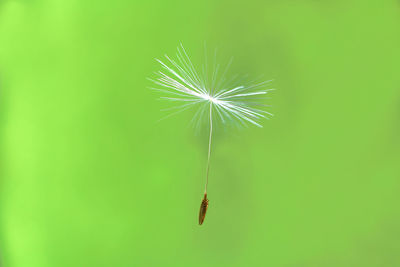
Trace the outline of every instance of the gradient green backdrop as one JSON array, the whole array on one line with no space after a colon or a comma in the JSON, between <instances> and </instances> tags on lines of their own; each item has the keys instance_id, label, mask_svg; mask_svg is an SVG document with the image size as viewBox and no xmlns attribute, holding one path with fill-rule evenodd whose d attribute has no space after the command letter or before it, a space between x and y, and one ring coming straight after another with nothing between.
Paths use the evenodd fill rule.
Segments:
<instances>
[{"instance_id":1,"label":"gradient green backdrop","mask_svg":"<svg viewBox=\"0 0 400 267\"><path fill-rule=\"evenodd\" d=\"M340 266L400 266L400 140L400 2L395 0L347 1L288 0L252 1L164 1L0 0L0 183L0 256L4 267L123 266ZM198 227L197 218L204 182L207 137L205 132L196 135L188 125L189 112L157 123L164 115L158 96L146 88L150 83L145 79L159 68L153 58L173 53L181 41L196 60L201 59L204 40L211 47L219 47L222 55L236 57L232 70L276 79L273 86L278 88L271 101L274 119L264 122L264 128L216 130L209 186L210 205L205 224Z\"/></svg>"}]
</instances>

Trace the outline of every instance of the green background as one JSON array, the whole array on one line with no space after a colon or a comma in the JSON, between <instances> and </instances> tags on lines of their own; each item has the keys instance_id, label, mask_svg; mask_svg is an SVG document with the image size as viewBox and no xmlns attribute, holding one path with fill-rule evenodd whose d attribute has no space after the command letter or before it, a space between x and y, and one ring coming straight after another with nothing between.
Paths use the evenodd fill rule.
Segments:
<instances>
[{"instance_id":1,"label":"green background","mask_svg":"<svg viewBox=\"0 0 400 267\"><path fill-rule=\"evenodd\" d=\"M288 0L252 1L163 1L1 0L0 8L0 256L4 266L54 267L71 266L375 266L400 266L400 151L400 2L395 0L347 1ZM198 227L197 219L204 183L207 135L204 131L197 135L188 125L190 112L158 122L166 114L160 110L164 104L156 100L159 95L147 89L149 76L160 68L153 58L173 54L181 41L196 61L202 58L204 41L211 47L218 47L222 55L235 57L233 71L275 78L271 112L276 115L272 120L264 121L264 128L251 127L241 130L217 127L214 140L209 188L210 205L205 224Z\"/></svg>"}]
</instances>

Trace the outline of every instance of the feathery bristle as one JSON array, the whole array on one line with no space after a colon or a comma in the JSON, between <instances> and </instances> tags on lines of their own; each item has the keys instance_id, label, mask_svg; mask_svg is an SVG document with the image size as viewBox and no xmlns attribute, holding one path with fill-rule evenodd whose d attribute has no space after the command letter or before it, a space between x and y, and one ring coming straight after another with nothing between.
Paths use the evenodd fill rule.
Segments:
<instances>
[{"instance_id":1,"label":"feathery bristle","mask_svg":"<svg viewBox=\"0 0 400 267\"><path fill-rule=\"evenodd\" d=\"M214 68L211 77L207 77L207 71L203 71L203 75L199 74L194 66L182 44L177 48L176 61L165 55L166 61L157 60L165 71L156 71L157 77L153 82L162 88L151 88L169 95L161 97L161 99L182 103L182 105L171 108L179 110L171 114L172 115L198 105L200 106L192 121L201 120L209 105L215 110L214 114L218 114L218 118L224 123L231 121L237 121L245 125L248 123L261 127L259 120L273 115L271 113L255 107L262 106L260 103L255 102L257 97L263 96L273 89L269 89L259 90L273 80L248 85L240 84L229 87L225 85L227 80L225 76L232 61L228 63L221 77L217 77L221 65L214 64Z\"/></svg>"}]
</instances>

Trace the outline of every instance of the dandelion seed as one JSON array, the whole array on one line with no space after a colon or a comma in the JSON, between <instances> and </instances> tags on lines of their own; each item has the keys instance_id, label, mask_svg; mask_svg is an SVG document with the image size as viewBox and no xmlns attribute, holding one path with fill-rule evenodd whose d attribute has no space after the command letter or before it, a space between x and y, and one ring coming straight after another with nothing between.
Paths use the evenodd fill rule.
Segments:
<instances>
[{"instance_id":1,"label":"dandelion seed","mask_svg":"<svg viewBox=\"0 0 400 267\"><path fill-rule=\"evenodd\" d=\"M236 81L238 76L233 76L231 80L225 77L232 62L232 60L226 65L219 79L218 74L221 70L220 66L216 61L216 51L215 54L212 74L208 77L207 63L204 64L202 74L197 71L182 44L177 49L176 60L172 59L166 55L164 60L156 59L161 65L163 70L156 72L157 79L149 79L160 88L150 88L152 89L167 94L160 99L181 103L181 105L171 108L178 110L167 116L170 116L194 107L198 108L191 122L199 126L204 117L208 117L209 127L209 136L204 197L201 204L199 215L199 224L203 224L208 206L207 191L210 163L211 149L213 129L213 118L219 120L225 124L237 122L242 125L255 125L261 128L260 120L269 118L272 114L259 107L264 105L257 102L258 98L264 96L274 89L262 89L272 80L255 83L243 84Z\"/></svg>"},{"instance_id":2,"label":"dandelion seed","mask_svg":"<svg viewBox=\"0 0 400 267\"><path fill-rule=\"evenodd\" d=\"M209 199L208 201L207 196L207 195L205 192L204 197L201 203L199 215L199 225L202 225L204 221L206 213L208 206Z\"/></svg>"}]
</instances>

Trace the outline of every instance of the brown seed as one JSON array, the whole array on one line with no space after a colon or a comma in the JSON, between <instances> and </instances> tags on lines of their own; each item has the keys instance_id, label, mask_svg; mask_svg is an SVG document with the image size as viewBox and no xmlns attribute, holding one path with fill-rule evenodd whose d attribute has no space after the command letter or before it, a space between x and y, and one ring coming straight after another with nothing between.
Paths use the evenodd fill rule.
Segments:
<instances>
[{"instance_id":1,"label":"brown seed","mask_svg":"<svg viewBox=\"0 0 400 267\"><path fill-rule=\"evenodd\" d=\"M207 196L207 195L205 192L204 197L201 203L199 215L199 225L202 225L204 221L206 214L208 206L209 199L208 201Z\"/></svg>"}]
</instances>

